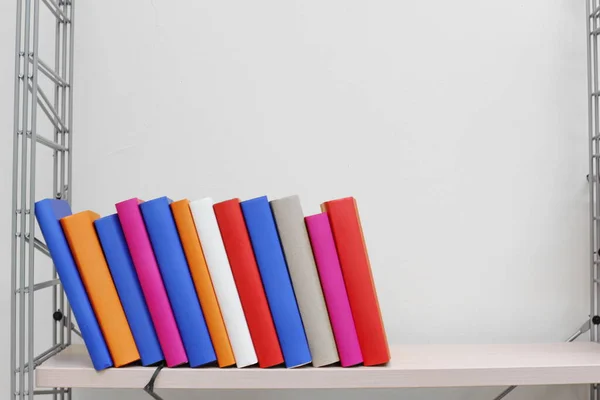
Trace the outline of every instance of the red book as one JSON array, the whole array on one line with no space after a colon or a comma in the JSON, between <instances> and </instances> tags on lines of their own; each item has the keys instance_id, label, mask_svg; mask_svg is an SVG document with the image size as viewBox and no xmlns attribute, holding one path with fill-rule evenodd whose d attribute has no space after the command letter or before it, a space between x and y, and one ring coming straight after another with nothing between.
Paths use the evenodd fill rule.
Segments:
<instances>
[{"instance_id":1,"label":"red book","mask_svg":"<svg viewBox=\"0 0 600 400\"><path fill-rule=\"evenodd\" d=\"M364 362L364 365L377 365L387 363L390 359L390 354L371 268L355 198L350 197L326 202L322 206L323 210L327 212L333 233L353 317Z\"/></svg>"},{"instance_id":2,"label":"red book","mask_svg":"<svg viewBox=\"0 0 600 400\"><path fill-rule=\"evenodd\" d=\"M217 220L243 309L257 356L260 368L265 368L284 363L283 357L264 290L241 208L239 199L234 199L215 204L214 209Z\"/></svg>"}]
</instances>

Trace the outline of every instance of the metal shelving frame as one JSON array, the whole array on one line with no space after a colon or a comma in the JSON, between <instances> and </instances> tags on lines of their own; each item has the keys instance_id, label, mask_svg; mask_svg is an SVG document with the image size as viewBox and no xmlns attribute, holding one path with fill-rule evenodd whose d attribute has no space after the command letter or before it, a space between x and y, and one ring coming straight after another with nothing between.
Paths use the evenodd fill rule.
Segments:
<instances>
[{"instance_id":1,"label":"metal shelving frame","mask_svg":"<svg viewBox=\"0 0 600 400\"><path fill-rule=\"evenodd\" d=\"M59 352L71 343L72 327L70 309L54 268L52 279L36 283L34 277L34 266L37 253L49 256L48 248L36 235L35 229L34 206L36 194L36 146L41 145L50 148L53 153L53 193L45 195L71 202L72 158L73 88L74 0L17 0L16 21L13 153L11 271L11 376L10 385L11 399L32 399L37 395L52 395L53 399L70 400L72 391L68 388L57 388L50 390L34 390L34 369L41 363ZM54 317L51 348L34 355L34 317L35 293L39 290L52 290L52 309L47 312ZM55 18L55 61L41 59L39 55L40 39L40 12L46 8ZM54 128L52 133L38 131L38 109L42 110ZM54 93L46 94L40 86L41 79L48 79Z\"/></svg>"},{"instance_id":2,"label":"metal shelving frame","mask_svg":"<svg viewBox=\"0 0 600 400\"><path fill-rule=\"evenodd\" d=\"M600 277L598 267L600 263L600 123L600 94L598 66L599 62L598 36L600 32L600 0L586 0L586 17L588 92L588 103L589 167L588 180L589 184L590 246L590 313L593 323L590 330L590 341L598 342L598 301ZM600 388L596 385L590 385L590 400L600 400Z\"/></svg>"},{"instance_id":3,"label":"metal shelving frame","mask_svg":"<svg viewBox=\"0 0 600 400\"><path fill-rule=\"evenodd\" d=\"M72 182L73 68L75 0L17 0L16 22L14 108L12 204L11 277L11 377L10 384L11 400L31 399L40 395L51 395L54 400L71 400L71 388L55 388L51 390L36 390L34 384L34 371L36 367L71 344L72 333L79 334L71 319L71 311L54 268L52 279L36 283L34 277L34 265L37 252L49 258L48 248L35 234L34 204L36 197L36 146L41 145L51 149L53 153L53 197L71 202ZM589 330L591 341L598 342L600 273L598 269L600 262L600 91L599 70L600 0L586 0L588 79L589 153L590 254L590 318L566 341L571 342ZM52 290L51 313L54 319L51 347L38 354L34 354L34 296L37 290ZM55 17L54 66L39 57L40 9L46 9ZM38 132L38 109L42 110L53 126L53 138L44 137L45 132ZM54 87L50 98L40 87L38 79L48 79ZM161 399L154 393L153 383L161 368L157 368L151 380L143 390L156 399ZM589 394L591 400L600 400L600 386L592 383ZM517 387L511 386L494 398L502 399Z\"/></svg>"}]
</instances>

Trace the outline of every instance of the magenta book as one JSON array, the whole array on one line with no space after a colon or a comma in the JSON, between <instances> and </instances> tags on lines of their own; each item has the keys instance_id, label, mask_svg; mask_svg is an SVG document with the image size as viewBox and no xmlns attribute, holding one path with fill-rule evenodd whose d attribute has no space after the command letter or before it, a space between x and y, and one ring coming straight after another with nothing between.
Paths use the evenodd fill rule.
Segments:
<instances>
[{"instance_id":1,"label":"magenta book","mask_svg":"<svg viewBox=\"0 0 600 400\"><path fill-rule=\"evenodd\" d=\"M122 227L123 231L144 296L146 300L168 368L189 362L188 361L179 331L176 324L173 312L171 308L163 282L152 248L139 206L142 201L134 198L116 204L117 214Z\"/></svg>"},{"instance_id":2,"label":"magenta book","mask_svg":"<svg viewBox=\"0 0 600 400\"><path fill-rule=\"evenodd\" d=\"M362 363L363 359L353 318L332 232L327 214L323 213L306 217L305 220L323 291L342 367L346 367Z\"/></svg>"}]
</instances>

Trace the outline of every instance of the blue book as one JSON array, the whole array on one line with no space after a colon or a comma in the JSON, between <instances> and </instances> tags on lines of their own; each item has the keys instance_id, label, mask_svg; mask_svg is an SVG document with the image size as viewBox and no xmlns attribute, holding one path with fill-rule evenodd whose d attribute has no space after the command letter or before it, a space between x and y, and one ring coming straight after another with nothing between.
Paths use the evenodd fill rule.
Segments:
<instances>
[{"instance_id":1,"label":"blue book","mask_svg":"<svg viewBox=\"0 0 600 400\"><path fill-rule=\"evenodd\" d=\"M141 358L142 364L146 366L154 364L164 360L164 358L150 314L125 240L122 228L117 215L113 214L99 219L94 222L97 234L99 239L120 299Z\"/></svg>"},{"instance_id":2,"label":"blue book","mask_svg":"<svg viewBox=\"0 0 600 400\"><path fill-rule=\"evenodd\" d=\"M58 275L72 309L75 318L78 324L82 337L95 369L99 371L113 366L113 362L90 301L88 297L59 220L72 214L69 204L65 200L45 199L35 203L35 215L55 266Z\"/></svg>"},{"instance_id":3,"label":"blue book","mask_svg":"<svg viewBox=\"0 0 600 400\"><path fill-rule=\"evenodd\" d=\"M311 362L311 355L291 281L272 212L267 196L241 202L241 207L249 234L267 298L287 368L300 366Z\"/></svg>"},{"instance_id":4,"label":"blue book","mask_svg":"<svg viewBox=\"0 0 600 400\"><path fill-rule=\"evenodd\" d=\"M170 206L171 200L166 197L162 197L153 200L141 203L140 208L162 277L175 317L191 367L199 366L216 361L216 356L189 269Z\"/></svg>"}]
</instances>

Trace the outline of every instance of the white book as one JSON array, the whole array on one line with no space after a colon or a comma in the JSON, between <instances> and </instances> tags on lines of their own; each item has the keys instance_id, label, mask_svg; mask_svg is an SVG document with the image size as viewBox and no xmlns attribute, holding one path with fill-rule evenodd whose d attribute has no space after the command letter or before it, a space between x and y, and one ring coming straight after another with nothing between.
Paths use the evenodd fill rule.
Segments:
<instances>
[{"instance_id":1,"label":"white book","mask_svg":"<svg viewBox=\"0 0 600 400\"><path fill-rule=\"evenodd\" d=\"M221 235L213 208L213 201L210 197L199 200L189 202L189 204L214 288L238 368L249 366L257 363L257 358L246 320Z\"/></svg>"}]
</instances>

